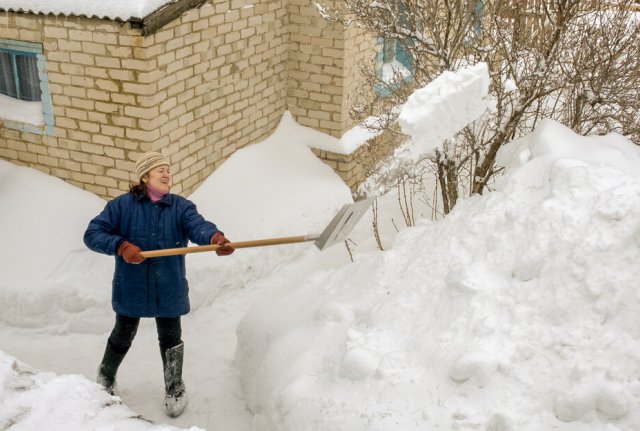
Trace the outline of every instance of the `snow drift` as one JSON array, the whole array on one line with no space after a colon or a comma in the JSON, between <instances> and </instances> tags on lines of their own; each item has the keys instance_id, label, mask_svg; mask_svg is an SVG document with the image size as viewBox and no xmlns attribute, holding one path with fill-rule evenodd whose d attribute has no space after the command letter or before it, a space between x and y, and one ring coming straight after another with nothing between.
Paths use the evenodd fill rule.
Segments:
<instances>
[{"instance_id":1,"label":"snow drift","mask_svg":"<svg viewBox=\"0 0 640 431\"><path fill-rule=\"evenodd\" d=\"M508 169L494 192L461 201L449 216L438 222L425 221L398 234L391 251L371 253L340 269L315 272L297 286L284 285L282 290L249 311L239 325L236 358L249 406L253 413L255 430L447 429L530 430L640 430L640 149L620 136L582 137L547 119L530 135L505 146L498 161Z\"/></svg>"},{"instance_id":2,"label":"snow drift","mask_svg":"<svg viewBox=\"0 0 640 431\"><path fill-rule=\"evenodd\" d=\"M53 373L38 372L0 351L0 429L25 429L45 429L51 431L71 431L127 429L133 431L178 431L179 428L167 425L156 425L127 408L119 398L107 394L101 386L78 375L69 375L57 376ZM190 431L203 431L199 428L191 427Z\"/></svg>"}]
</instances>

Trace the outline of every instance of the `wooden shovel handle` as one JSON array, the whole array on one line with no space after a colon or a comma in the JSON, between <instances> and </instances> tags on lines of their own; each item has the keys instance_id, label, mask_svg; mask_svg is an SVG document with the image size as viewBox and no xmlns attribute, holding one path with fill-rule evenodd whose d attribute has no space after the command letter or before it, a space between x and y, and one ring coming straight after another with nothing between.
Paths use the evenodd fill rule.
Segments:
<instances>
[{"instance_id":1,"label":"wooden shovel handle","mask_svg":"<svg viewBox=\"0 0 640 431\"><path fill-rule=\"evenodd\" d=\"M316 240L319 235L301 235L299 236L284 237L258 240L242 241L224 244L235 249L266 246L305 242ZM144 258L159 257L201 252L214 251L221 246L214 244L209 245L197 246L176 248L147 251L140 252Z\"/></svg>"}]
</instances>

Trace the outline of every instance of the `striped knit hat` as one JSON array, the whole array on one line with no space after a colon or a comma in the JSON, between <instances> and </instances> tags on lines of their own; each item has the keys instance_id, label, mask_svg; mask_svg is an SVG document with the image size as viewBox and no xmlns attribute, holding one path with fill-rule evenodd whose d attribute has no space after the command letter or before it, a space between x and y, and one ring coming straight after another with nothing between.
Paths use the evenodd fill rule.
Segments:
<instances>
[{"instance_id":1,"label":"striped knit hat","mask_svg":"<svg viewBox=\"0 0 640 431\"><path fill-rule=\"evenodd\" d=\"M147 152L140 157L136 163L136 176L139 182L143 176L153 169L159 166L165 165L169 165L169 161L161 154L157 152Z\"/></svg>"}]
</instances>

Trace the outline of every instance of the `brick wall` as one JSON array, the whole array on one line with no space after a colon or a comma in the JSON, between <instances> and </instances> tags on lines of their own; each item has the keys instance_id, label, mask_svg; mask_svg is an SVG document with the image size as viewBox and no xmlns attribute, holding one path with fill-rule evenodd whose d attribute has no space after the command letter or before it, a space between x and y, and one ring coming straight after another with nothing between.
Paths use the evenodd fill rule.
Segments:
<instances>
[{"instance_id":1,"label":"brick wall","mask_svg":"<svg viewBox=\"0 0 640 431\"><path fill-rule=\"evenodd\" d=\"M287 101L289 109L298 123L340 138L344 133L355 125L348 112L353 102L355 92L362 83L358 67L364 61L374 61L373 38L367 36L356 25L346 29L340 24L331 23L321 17L316 7L309 0L289 0L290 30L290 51L287 64L288 70ZM329 8L341 5L343 1L333 0L324 2Z\"/></svg>"},{"instance_id":2,"label":"brick wall","mask_svg":"<svg viewBox=\"0 0 640 431\"><path fill-rule=\"evenodd\" d=\"M159 150L170 157L174 174L174 192L188 194L233 152L246 145L264 139L273 131L286 107L287 13L282 0L241 0L225 1L213 0L198 9L191 10L146 38L127 24L80 17L69 18L23 14L0 14L0 38L43 43L55 124L53 135L37 134L0 126L0 157L36 168L104 197L117 196L128 188L134 162L143 151Z\"/></svg>"},{"instance_id":3,"label":"brick wall","mask_svg":"<svg viewBox=\"0 0 640 431\"><path fill-rule=\"evenodd\" d=\"M210 0L200 8L188 11L153 34L145 37L130 25L106 20L7 13L0 14L0 38L41 43L44 50L54 122L52 134L0 125L0 158L36 168L106 198L117 196L128 189L134 162L143 151L160 151L171 159L175 192L188 195L227 158L239 148L261 140L271 134L286 109L290 110L298 122L337 137L355 125L348 113L356 90L360 85L358 67L364 61L373 61L372 41L354 27L346 30L321 18L309 0ZM357 166L359 155L342 155L318 152L354 189L362 175Z\"/></svg>"}]
</instances>

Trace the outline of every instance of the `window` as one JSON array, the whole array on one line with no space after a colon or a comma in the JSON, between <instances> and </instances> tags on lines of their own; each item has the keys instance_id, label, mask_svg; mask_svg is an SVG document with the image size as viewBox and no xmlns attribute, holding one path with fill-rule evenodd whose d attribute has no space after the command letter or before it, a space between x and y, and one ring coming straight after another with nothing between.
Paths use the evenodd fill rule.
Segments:
<instances>
[{"instance_id":1,"label":"window","mask_svg":"<svg viewBox=\"0 0 640 431\"><path fill-rule=\"evenodd\" d=\"M378 53L376 63L376 75L382 82L376 87L376 91L379 96L386 96L389 92L389 85L397 85L397 78L407 81L411 80L413 75L413 65L407 49L411 47L412 41L409 37L402 40L394 38L388 38L378 37Z\"/></svg>"},{"instance_id":2,"label":"window","mask_svg":"<svg viewBox=\"0 0 640 431\"><path fill-rule=\"evenodd\" d=\"M413 63L409 51L414 42L411 37L400 38L378 37L377 44L378 46L376 64L376 75L380 82L376 87L375 90L378 95L383 97L389 94L393 87L412 79L413 75ZM408 27L408 20L405 3L401 1L392 5L399 19L399 24L404 27Z\"/></svg>"},{"instance_id":3,"label":"window","mask_svg":"<svg viewBox=\"0 0 640 431\"><path fill-rule=\"evenodd\" d=\"M53 134L53 120L51 99L49 94L45 60L41 44L3 39L0 39L0 119L4 121L6 127L17 129L33 133L40 133Z\"/></svg>"},{"instance_id":4,"label":"window","mask_svg":"<svg viewBox=\"0 0 640 431\"><path fill-rule=\"evenodd\" d=\"M0 49L0 93L20 100L29 101L41 101L41 92L37 64L37 58L35 54L12 51Z\"/></svg>"},{"instance_id":5,"label":"window","mask_svg":"<svg viewBox=\"0 0 640 431\"><path fill-rule=\"evenodd\" d=\"M482 37L482 17L484 5L482 0L478 0L475 4L474 8L472 12L472 30L475 37Z\"/></svg>"}]
</instances>

